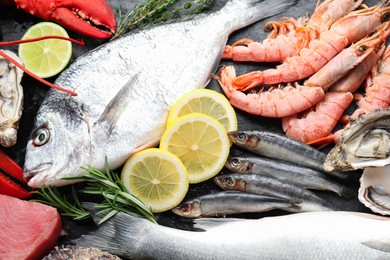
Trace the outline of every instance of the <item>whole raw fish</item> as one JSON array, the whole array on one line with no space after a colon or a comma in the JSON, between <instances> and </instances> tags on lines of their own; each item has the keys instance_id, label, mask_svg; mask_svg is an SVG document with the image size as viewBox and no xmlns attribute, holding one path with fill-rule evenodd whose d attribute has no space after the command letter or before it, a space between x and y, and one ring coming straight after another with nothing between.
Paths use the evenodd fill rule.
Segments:
<instances>
[{"instance_id":1,"label":"whole raw fish","mask_svg":"<svg viewBox=\"0 0 390 260\"><path fill-rule=\"evenodd\" d=\"M95 231L74 241L77 244L88 247L96 247L114 254L131 259L275 259L390 259L390 219L370 214L353 212L336 212L315 212L301 213L251 220L222 218L216 219L195 219L197 228L208 229L204 232L186 231L171 228L155 224L147 220L120 213L102 225Z\"/></svg>"},{"instance_id":2,"label":"whole raw fish","mask_svg":"<svg viewBox=\"0 0 390 260\"><path fill-rule=\"evenodd\" d=\"M236 190L244 192L267 195L286 198L293 202L293 203L299 207L295 208L295 212L314 211L321 211L338 210L337 206L318 196L312 192L297 185L281 181L275 178L260 175L252 174L231 173L216 176L213 180L219 187L225 190ZM293 211L294 209L289 210Z\"/></svg>"},{"instance_id":3,"label":"whole raw fish","mask_svg":"<svg viewBox=\"0 0 390 260\"><path fill-rule=\"evenodd\" d=\"M229 0L220 11L188 20L165 24L134 32L101 46L77 59L68 69L63 72L55 82L59 86L77 92L78 96L74 97L55 90L49 91L38 112L31 138L27 143L24 171L25 178L31 178L28 185L35 187L52 185L59 186L71 183L62 177L79 175L82 171L79 167L89 165L103 169L106 155L112 168L120 167L132 153L157 144L164 130L169 107L182 95L190 90L205 87L218 63L229 34L258 20L283 11L296 2L287 0Z\"/></svg>"},{"instance_id":4,"label":"whole raw fish","mask_svg":"<svg viewBox=\"0 0 390 260\"><path fill-rule=\"evenodd\" d=\"M274 178L293 184L309 189L333 191L339 195L349 198L353 196L354 192L348 187L334 180L328 175L319 171L309 168L300 166L296 164L289 163L262 157L250 156L252 157L229 157L225 165L226 168L234 172L239 173L257 174Z\"/></svg>"},{"instance_id":5,"label":"whole raw fish","mask_svg":"<svg viewBox=\"0 0 390 260\"><path fill-rule=\"evenodd\" d=\"M267 131L254 131L240 130L238 131L230 131L228 134L229 138L235 145L259 155L266 157L285 161L302 166L307 167L342 178L346 178L347 175L338 171L325 171L324 166L323 166L326 156L325 154L306 144L283 135Z\"/></svg>"},{"instance_id":6,"label":"whole raw fish","mask_svg":"<svg viewBox=\"0 0 390 260\"><path fill-rule=\"evenodd\" d=\"M248 193L237 191L222 191L222 192L207 194L189 200L172 209L172 212L178 215L189 218L206 217L212 217L225 216L229 214L234 214L256 212L264 212L276 209L279 209L296 212L299 208L299 206L295 205L289 199L273 196Z\"/></svg>"}]
</instances>

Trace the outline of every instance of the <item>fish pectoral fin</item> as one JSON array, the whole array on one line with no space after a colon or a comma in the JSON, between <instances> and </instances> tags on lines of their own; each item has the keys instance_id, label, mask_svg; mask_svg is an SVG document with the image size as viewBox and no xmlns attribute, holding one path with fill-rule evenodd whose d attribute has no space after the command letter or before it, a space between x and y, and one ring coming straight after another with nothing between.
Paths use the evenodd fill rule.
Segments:
<instances>
[{"instance_id":1,"label":"fish pectoral fin","mask_svg":"<svg viewBox=\"0 0 390 260\"><path fill-rule=\"evenodd\" d=\"M390 253L390 239L388 238L384 238L386 239L376 240L369 240L361 243L364 245L370 248L384 252L389 253Z\"/></svg>"},{"instance_id":2,"label":"fish pectoral fin","mask_svg":"<svg viewBox=\"0 0 390 260\"><path fill-rule=\"evenodd\" d=\"M204 231L208 231L213 229L216 228L221 227L227 224L237 221L241 221L244 219L236 218L198 218L200 219L195 219L193 220L194 224L194 228L200 229Z\"/></svg>"},{"instance_id":3,"label":"fish pectoral fin","mask_svg":"<svg viewBox=\"0 0 390 260\"><path fill-rule=\"evenodd\" d=\"M99 129L103 129L106 133L109 136L115 127L117 122L122 114L126 108L130 99L134 83L137 82L139 77L137 73L129 80L111 100L107 105L105 109L98 120L95 124Z\"/></svg>"}]
</instances>

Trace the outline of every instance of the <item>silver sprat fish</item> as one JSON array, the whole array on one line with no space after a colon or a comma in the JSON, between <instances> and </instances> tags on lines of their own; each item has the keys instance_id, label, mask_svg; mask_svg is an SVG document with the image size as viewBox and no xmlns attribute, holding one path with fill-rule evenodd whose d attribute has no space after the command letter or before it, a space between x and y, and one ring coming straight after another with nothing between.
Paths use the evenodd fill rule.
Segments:
<instances>
[{"instance_id":1,"label":"silver sprat fish","mask_svg":"<svg viewBox=\"0 0 390 260\"><path fill-rule=\"evenodd\" d=\"M267 158L250 156L251 157L229 157L225 164L226 168L234 172L239 173L258 174L274 178L309 189L332 191L341 196L349 198L356 194L350 188L334 180L322 172L309 168L286 162L284 162Z\"/></svg>"},{"instance_id":2,"label":"silver sprat fish","mask_svg":"<svg viewBox=\"0 0 390 260\"><path fill-rule=\"evenodd\" d=\"M289 200L285 198L273 196L247 193L236 191L223 191L221 192L203 195L189 200L172 209L172 212L178 215L189 218L225 216L231 214L263 212L278 209L289 211L293 210L294 212L300 208Z\"/></svg>"},{"instance_id":3,"label":"silver sprat fish","mask_svg":"<svg viewBox=\"0 0 390 260\"><path fill-rule=\"evenodd\" d=\"M259 155L270 158L289 162L314 169L319 171L326 172L323 165L326 155L312 147L301 142L283 135L266 131L232 131L228 133L229 138L235 145ZM340 178L346 178L347 175L337 171L331 171L330 174Z\"/></svg>"},{"instance_id":4,"label":"silver sprat fish","mask_svg":"<svg viewBox=\"0 0 390 260\"><path fill-rule=\"evenodd\" d=\"M259 175L249 174L229 173L231 174L225 174L214 177L214 182L220 187L225 190L235 190L252 193L261 194L287 198L300 207L298 211L319 211L338 210L337 206L321 198L312 192L299 186L284 182L279 181L278 179Z\"/></svg>"},{"instance_id":5,"label":"silver sprat fish","mask_svg":"<svg viewBox=\"0 0 390 260\"><path fill-rule=\"evenodd\" d=\"M88 247L96 247L128 259L260 259L388 259L390 255L390 219L365 213L331 211L333 212L315 212L301 213L251 220L222 218L214 219L204 218L194 220L196 228L207 229L205 232L187 231L175 229L156 224L144 219L138 218L122 213L118 213L95 231L72 242Z\"/></svg>"},{"instance_id":6,"label":"silver sprat fish","mask_svg":"<svg viewBox=\"0 0 390 260\"><path fill-rule=\"evenodd\" d=\"M221 10L209 15L197 16L192 19L153 27L131 33L108 43L80 57L54 81L61 87L75 91L79 95L74 97L55 90L49 92L38 111L31 137L27 144L24 168L24 175L32 188L51 185L58 186L72 183L61 179L66 176L80 175L81 171L80 167L88 164L97 168L103 168L106 155L112 168L120 167L132 153L157 144L164 130L169 107L182 95L190 90L204 87L210 78L210 74L217 66L229 34L260 19L283 11L293 5L296 1L282 0L229 0Z\"/></svg>"}]
</instances>

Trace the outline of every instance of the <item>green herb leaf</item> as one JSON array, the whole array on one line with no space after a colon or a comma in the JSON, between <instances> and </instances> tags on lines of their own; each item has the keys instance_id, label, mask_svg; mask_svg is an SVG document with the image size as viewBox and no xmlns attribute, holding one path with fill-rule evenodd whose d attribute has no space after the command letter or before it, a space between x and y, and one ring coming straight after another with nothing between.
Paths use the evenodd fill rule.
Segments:
<instances>
[{"instance_id":1,"label":"green herb leaf","mask_svg":"<svg viewBox=\"0 0 390 260\"><path fill-rule=\"evenodd\" d=\"M90 166L83 168L86 171L80 176L65 177L66 180L82 180L86 182L86 186L80 192L87 194L96 195L102 199L101 203L94 206L100 211L96 214L105 214L98 224L100 224L108 220L118 212L123 212L132 215L145 218L155 223L156 221L150 207L146 205L139 199L128 191L123 184L118 175L109 169L107 157L105 160L105 174L97 169ZM78 199L77 194L73 186L72 187L72 196L74 203L70 203L66 197L61 195L57 188L42 188L33 193L37 194L41 196L46 200L35 200L50 205L59 209L62 215L71 217L77 220L85 219L90 217L90 214Z\"/></svg>"},{"instance_id":2,"label":"green herb leaf","mask_svg":"<svg viewBox=\"0 0 390 260\"><path fill-rule=\"evenodd\" d=\"M177 4L177 0L148 0L143 3L136 5L132 11L126 13L120 8L118 9L119 17L119 21L116 33L113 38L119 37L133 29L138 28L143 28L147 26L180 18L191 16L199 13L211 6L214 0L194 0L186 2L180 6L174 6Z\"/></svg>"}]
</instances>

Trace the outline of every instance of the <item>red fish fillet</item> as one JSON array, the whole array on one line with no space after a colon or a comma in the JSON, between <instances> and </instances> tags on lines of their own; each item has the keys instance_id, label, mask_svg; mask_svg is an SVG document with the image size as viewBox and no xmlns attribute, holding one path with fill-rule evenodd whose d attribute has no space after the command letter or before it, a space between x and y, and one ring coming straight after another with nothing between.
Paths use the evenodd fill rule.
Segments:
<instances>
[{"instance_id":1,"label":"red fish fillet","mask_svg":"<svg viewBox=\"0 0 390 260\"><path fill-rule=\"evenodd\" d=\"M16 198L4 195L0 195L0 259L40 259L47 254L50 250L54 248L61 231L62 225L59 213L55 208L40 203L34 202L24 201Z\"/></svg>"}]
</instances>

